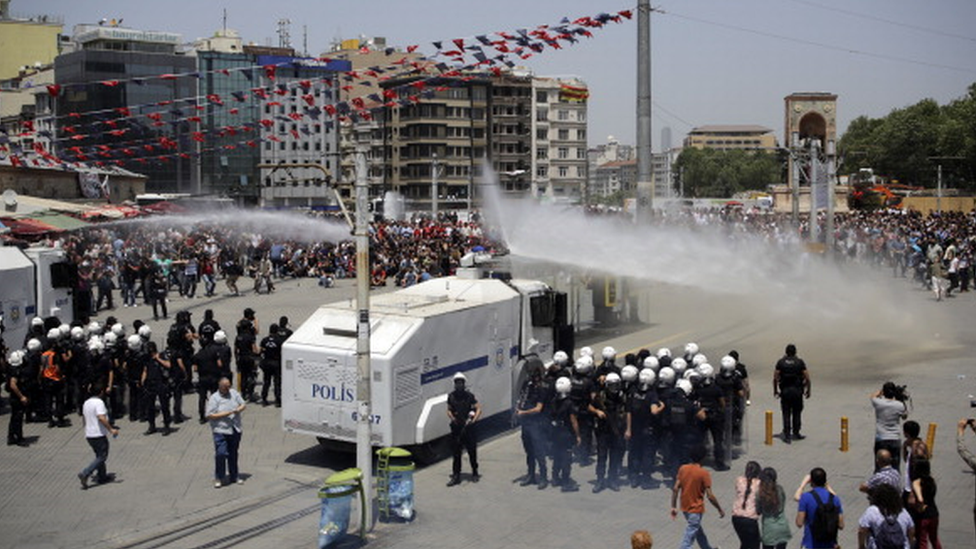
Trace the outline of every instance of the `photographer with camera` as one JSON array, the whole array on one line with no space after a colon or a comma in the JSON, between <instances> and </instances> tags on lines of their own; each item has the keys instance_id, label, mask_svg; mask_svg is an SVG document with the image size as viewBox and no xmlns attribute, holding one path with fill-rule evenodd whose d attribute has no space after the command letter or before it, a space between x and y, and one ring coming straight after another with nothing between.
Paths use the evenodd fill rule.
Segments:
<instances>
[{"instance_id":1,"label":"photographer with camera","mask_svg":"<svg viewBox=\"0 0 976 549\"><path fill-rule=\"evenodd\" d=\"M957 451L960 456L971 469L976 473L976 456L968 448L965 444L964 437L967 427L976 434L976 419L964 419L959 421L957 425ZM974 524L976 524L976 504L974 504Z\"/></svg>"},{"instance_id":2,"label":"photographer with camera","mask_svg":"<svg viewBox=\"0 0 976 549\"><path fill-rule=\"evenodd\" d=\"M905 386L899 386L888 380L871 398L875 413L875 427L876 431L874 449L876 455L879 450L887 450L892 457L891 466L896 470L900 470L900 463L901 447L900 443L901 427L901 421L908 417L910 399ZM879 470L876 462L875 473Z\"/></svg>"}]
</instances>

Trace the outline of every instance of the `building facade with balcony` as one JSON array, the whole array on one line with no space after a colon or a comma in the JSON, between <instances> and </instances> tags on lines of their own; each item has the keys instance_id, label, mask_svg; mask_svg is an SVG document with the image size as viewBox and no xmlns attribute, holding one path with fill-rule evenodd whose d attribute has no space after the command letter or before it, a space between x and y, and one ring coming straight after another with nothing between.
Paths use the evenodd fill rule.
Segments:
<instances>
[{"instance_id":1,"label":"building facade with balcony","mask_svg":"<svg viewBox=\"0 0 976 549\"><path fill-rule=\"evenodd\" d=\"M555 199L577 202L584 201L587 193L586 185L588 176L587 121L587 101L589 92L584 82L576 78L555 78L533 77L532 140L533 159L532 168L532 196L547 196Z\"/></svg>"}]
</instances>

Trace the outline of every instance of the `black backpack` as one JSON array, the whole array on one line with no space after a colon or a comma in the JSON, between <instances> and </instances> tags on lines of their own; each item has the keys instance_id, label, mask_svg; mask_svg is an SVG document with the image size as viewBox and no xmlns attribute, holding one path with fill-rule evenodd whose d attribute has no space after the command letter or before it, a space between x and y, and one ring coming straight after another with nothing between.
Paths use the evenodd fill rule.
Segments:
<instances>
[{"instance_id":1,"label":"black backpack","mask_svg":"<svg viewBox=\"0 0 976 549\"><path fill-rule=\"evenodd\" d=\"M834 495L830 494L826 503L822 501L815 489L811 492L817 504L816 512L811 523L810 528L812 539L819 544L836 543L837 536L839 528L839 511L838 507L834 502Z\"/></svg>"},{"instance_id":2,"label":"black backpack","mask_svg":"<svg viewBox=\"0 0 976 549\"><path fill-rule=\"evenodd\" d=\"M876 549L903 549L906 541L905 533L899 523L897 515L893 516L884 516L881 524L872 533L875 543Z\"/></svg>"}]
</instances>

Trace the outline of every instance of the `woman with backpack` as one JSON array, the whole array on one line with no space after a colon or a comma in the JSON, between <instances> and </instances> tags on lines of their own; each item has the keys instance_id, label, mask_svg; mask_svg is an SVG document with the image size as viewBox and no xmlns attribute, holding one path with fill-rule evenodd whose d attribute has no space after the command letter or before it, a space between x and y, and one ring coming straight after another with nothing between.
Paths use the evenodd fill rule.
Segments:
<instances>
[{"instance_id":1,"label":"woman with backpack","mask_svg":"<svg viewBox=\"0 0 976 549\"><path fill-rule=\"evenodd\" d=\"M761 517L761 524L762 528L761 539L763 549L785 549L792 536L788 518L785 513L786 498L784 489L777 482L777 473L775 469L767 466L759 475L759 488L756 500L756 508Z\"/></svg>"},{"instance_id":2,"label":"woman with backpack","mask_svg":"<svg viewBox=\"0 0 976 549\"><path fill-rule=\"evenodd\" d=\"M888 484L880 484L871 490L868 497L871 505L861 516L858 522L858 549L909 549L914 546L915 531L914 524L908 512L904 509L901 495L897 489Z\"/></svg>"}]
</instances>

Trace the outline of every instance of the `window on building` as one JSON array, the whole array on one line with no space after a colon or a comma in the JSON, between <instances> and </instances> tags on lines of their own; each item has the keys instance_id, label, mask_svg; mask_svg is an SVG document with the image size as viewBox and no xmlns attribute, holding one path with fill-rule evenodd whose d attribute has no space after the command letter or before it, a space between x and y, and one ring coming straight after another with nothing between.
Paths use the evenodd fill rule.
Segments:
<instances>
[{"instance_id":1,"label":"window on building","mask_svg":"<svg viewBox=\"0 0 976 549\"><path fill-rule=\"evenodd\" d=\"M580 178L584 178L586 175L586 170L584 166L577 166L576 169L576 176Z\"/></svg>"},{"instance_id":2,"label":"window on building","mask_svg":"<svg viewBox=\"0 0 976 549\"><path fill-rule=\"evenodd\" d=\"M577 139L583 141L587 140L587 135L586 130L582 129L578 130L577 131Z\"/></svg>"},{"instance_id":3,"label":"window on building","mask_svg":"<svg viewBox=\"0 0 976 549\"><path fill-rule=\"evenodd\" d=\"M538 166L536 170L536 176L540 178L546 178L548 173L548 169L547 166Z\"/></svg>"},{"instance_id":4,"label":"window on building","mask_svg":"<svg viewBox=\"0 0 976 549\"><path fill-rule=\"evenodd\" d=\"M542 108L536 110L536 120L542 122L548 121L548 109L540 109Z\"/></svg>"},{"instance_id":5,"label":"window on building","mask_svg":"<svg viewBox=\"0 0 976 549\"><path fill-rule=\"evenodd\" d=\"M569 120L569 112L566 110L560 109L557 114L558 118L558 120L563 121Z\"/></svg>"},{"instance_id":6,"label":"window on building","mask_svg":"<svg viewBox=\"0 0 976 549\"><path fill-rule=\"evenodd\" d=\"M558 139L561 140L569 140L569 130L567 129L559 129L558 132Z\"/></svg>"},{"instance_id":7,"label":"window on building","mask_svg":"<svg viewBox=\"0 0 976 549\"><path fill-rule=\"evenodd\" d=\"M564 166L560 166L559 165L558 170L559 177L567 177L568 175L568 167Z\"/></svg>"},{"instance_id":8,"label":"window on building","mask_svg":"<svg viewBox=\"0 0 976 549\"><path fill-rule=\"evenodd\" d=\"M569 149L566 147L559 147L558 150L558 158L561 159L568 159L569 157Z\"/></svg>"},{"instance_id":9,"label":"window on building","mask_svg":"<svg viewBox=\"0 0 976 549\"><path fill-rule=\"evenodd\" d=\"M588 159L587 158L587 152L585 148L578 148L576 158L582 160Z\"/></svg>"},{"instance_id":10,"label":"window on building","mask_svg":"<svg viewBox=\"0 0 976 549\"><path fill-rule=\"evenodd\" d=\"M546 128L537 128L536 133L536 139L541 141L545 141L548 140L548 129Z\"/></svg>"},{"instance_id":11,"label":"window on building","mask_svg":"<svg viewBox=\"0 0 976 549\"><path fill-rule=\"evenodd\" d=\"M536 159L543 160L547 159L548 157L548 149L544 147L540 147L536 149Z\"/></svg>"},{"instance_id":12,"label":"window on building","mask_svg":"<svg viewBox=\"0 0 976 549\"><path fill-rule=\"evenodd\" d=\"M547 103L548 101L548 95L546 91L537 91L536 94L536 102L539 103Z\"/></svg>"}]
</instances>

